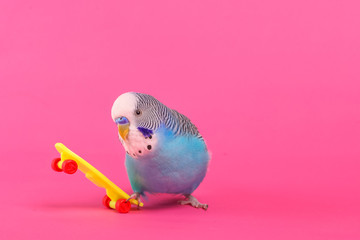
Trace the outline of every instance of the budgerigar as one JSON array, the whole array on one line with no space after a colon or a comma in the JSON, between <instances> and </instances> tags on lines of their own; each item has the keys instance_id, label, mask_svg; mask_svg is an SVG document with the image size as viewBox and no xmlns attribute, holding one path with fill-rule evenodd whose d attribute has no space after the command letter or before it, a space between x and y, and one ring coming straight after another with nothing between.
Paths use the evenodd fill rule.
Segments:
<instances>
[{"instance_id":1,"label":"budgerigar","mask_svg":"<svg viewBox=\"0 0 360 240\"><path fill-rule=\"evenodd\" d=\"M181 204L188 204L194 207L199 208L207 209L209 205L200 203L195 197L191 195L205 177L210 159L210 155L204 140L196 127L187 117L173 109L169 108L153 97L149 95L140 93L128 92L119 96L113 104L111 112L112 118L117 125L119 138L126 152L126 157L125 164L131 185L134 192L130 198L137 199L140 203L140 195L144 195L145 192L152 193L158 193L181 194L185 196L184 200L180 201Z\"/></svg>"}]
</instances>

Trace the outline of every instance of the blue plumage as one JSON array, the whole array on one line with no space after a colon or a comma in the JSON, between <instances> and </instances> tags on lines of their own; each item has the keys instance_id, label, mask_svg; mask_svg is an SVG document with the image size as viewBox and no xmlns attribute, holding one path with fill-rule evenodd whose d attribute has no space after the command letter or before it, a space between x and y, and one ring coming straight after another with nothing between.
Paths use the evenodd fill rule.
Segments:
<instances>
[{"instance_id":1,"label":"blue plumage","mask_svg":"<svg viewBox=\"0 0 360 240\"><path fill-rule=\"evenodd\" d=\"M143 137L147 137L146 138L151 136L153 133L153 131L149 129L142 127L138 127L137 129L145 136Z\"/></svg>"},{"instance_id":2,"label":"blue plumage","mask_svg":"<svg viewBox=\"0 0 360 240\"><path fill-rule=\"evenodd\" d=\"M187 135L179 136L175 136L173 132L162 125L155 133L158 137L159 141L156 147L151 154L144 156L142 160L135 159L126 153L126 167L133 190L142 194L145 192L156 193L191 194L199 185L205 176L209 159L209 154L202 139L192 136Z\"/></svg>"}]
</instances>

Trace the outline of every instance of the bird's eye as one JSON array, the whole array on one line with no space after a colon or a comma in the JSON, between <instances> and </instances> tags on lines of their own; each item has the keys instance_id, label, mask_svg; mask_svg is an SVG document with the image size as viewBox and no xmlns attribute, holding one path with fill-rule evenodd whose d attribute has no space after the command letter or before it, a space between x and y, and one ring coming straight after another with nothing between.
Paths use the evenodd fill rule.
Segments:
<instances>
[{"instance_id":1,"label":"bird's eye","mask_svg":"<svg viewBox=\"0 0 360 240\"><path fill-rule=\"evenodd\" d=\"M141 115L141 111L138 109L135 111L136 115Z\"/></svg>"}]
</instances>

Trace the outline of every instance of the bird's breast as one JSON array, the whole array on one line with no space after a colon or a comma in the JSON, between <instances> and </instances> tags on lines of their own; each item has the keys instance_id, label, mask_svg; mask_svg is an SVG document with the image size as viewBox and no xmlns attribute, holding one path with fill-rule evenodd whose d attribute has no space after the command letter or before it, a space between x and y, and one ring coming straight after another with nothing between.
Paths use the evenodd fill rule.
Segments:
<instances>
[{"instance_id":1,"label":"bird's breast","mask_svg":"<svg viewBox=\"0 0 360 240\"><path fill-rule=\"evenodd\" d=\"M134 158L140 158L146 156L147 156L153 152L156 148L158 140L156 134L150 135L149 137L145 137L137 128L131 127L129 129L129 133L126 140L123 140L119 135L119 138L124 148L127 153L128 154Z\"/></svg>"}]
</instances>

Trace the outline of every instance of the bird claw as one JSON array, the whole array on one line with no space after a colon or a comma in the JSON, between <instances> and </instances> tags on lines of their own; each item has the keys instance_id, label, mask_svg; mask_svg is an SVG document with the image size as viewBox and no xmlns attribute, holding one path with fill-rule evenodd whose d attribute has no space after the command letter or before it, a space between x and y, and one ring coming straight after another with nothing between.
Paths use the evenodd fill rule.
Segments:
<instances>
[{"instance_id":1,"label":"bird claw","mask_svg":"<svg viewBox=\"0 0 360 240\"><path fill-rule=\"evenodd\" d=\"M130 196L126 201L127 202L132 199L138 200L136 201L138 202L137 209L140 209L141 200L140 199L140 193L134 192L136 193L134 193L131 195Z\"/></svg>"},{"instance_id":2,"label":"bird claw","mask_svg":"<svg viewBox=\"0 0 360 240\"><path fill-rule=\"evenodd\" d=\"M185 200L179 200L178 203L182 205L190 205L195 208L201 208L205 210L209 209L208 208L208 204L203 204L199 202L196 198L191 195L187 196L184 197L186 197Z\"/></svg>"}]
</instances>

